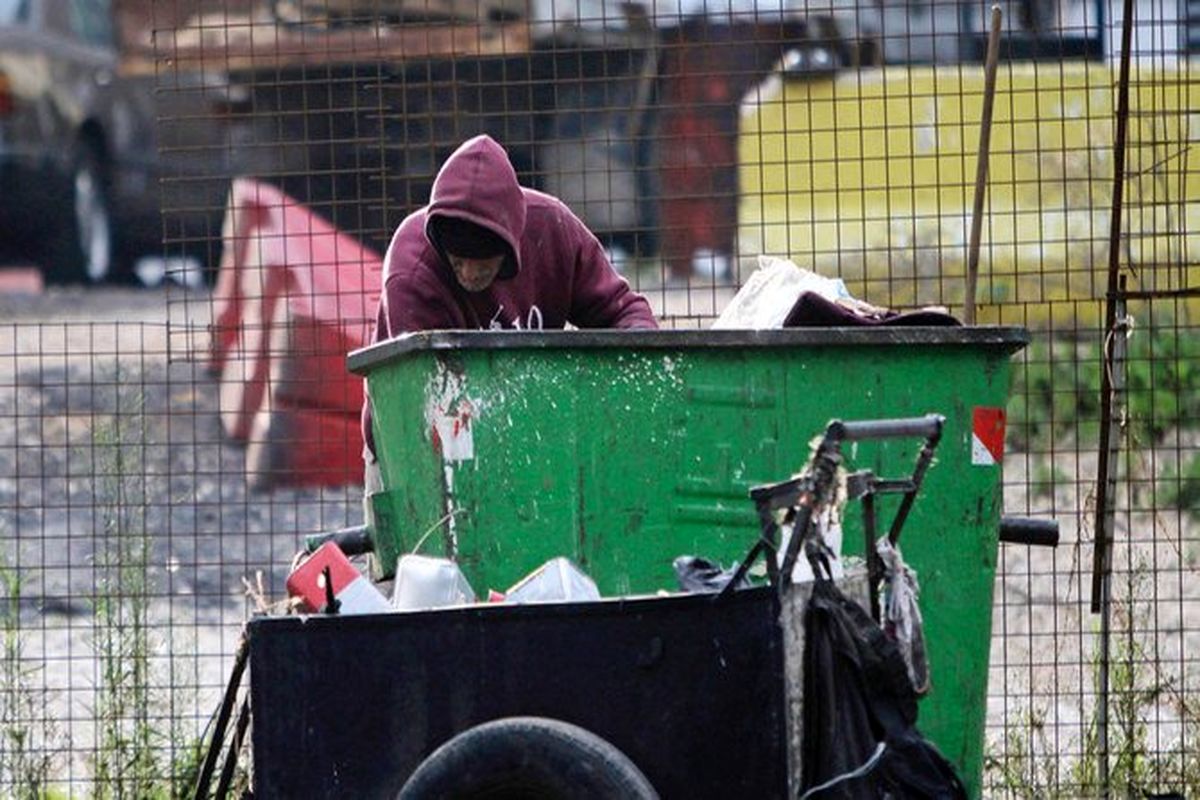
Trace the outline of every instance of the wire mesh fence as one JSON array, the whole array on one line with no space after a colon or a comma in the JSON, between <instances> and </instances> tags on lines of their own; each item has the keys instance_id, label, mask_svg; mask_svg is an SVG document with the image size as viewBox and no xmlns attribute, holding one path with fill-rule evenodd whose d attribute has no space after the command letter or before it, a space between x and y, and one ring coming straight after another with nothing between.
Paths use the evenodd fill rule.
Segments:
<instances>
[{"instance_id":1,"label":"wire mesh fence","mask_svg":"<svg viewBox=\"0 0 1200 800\"><path fill-rule=\"evenodd\" d=\"M1059 520L1062 541L1055 550L1000 544L997 557L981 794L994 798L1200 793L1200 582L1200 340L1195 332L1200 173L1189 150L1198 137L1200 12L1192 2L1069 0L1002 3L995 91L989 98L985 65L991 5L976 3L606 2L602 0L322 0L126 2L113 9L122 38L122 66L113 74L153 96L162 248L137 271L154 289L54 289L36 298L0 297L0 584L4 588L0 792L16 797L189 795L245 619L285 598L284 582L306 536L362 523L361 380L345 371L345 353L371 343L389 244L399 224L427 203L440 166L463 141L484 133L502 144L522 185L559 197L595 235L607 259L668 328L708 328L754 274L781 259L843 283L847 294L887 310L942 307L961 318L969 301L979 322L1028 327L1032 343L1016 356L1003 471L1004 512ZM984 199L975 297L966 295L977 187ZM985 182L977 183L984 104L993 105ZM504 327L538 327L527 315L500 320ZM114 206L121 165L111 163Z\"/></svg>"}]
</instances>

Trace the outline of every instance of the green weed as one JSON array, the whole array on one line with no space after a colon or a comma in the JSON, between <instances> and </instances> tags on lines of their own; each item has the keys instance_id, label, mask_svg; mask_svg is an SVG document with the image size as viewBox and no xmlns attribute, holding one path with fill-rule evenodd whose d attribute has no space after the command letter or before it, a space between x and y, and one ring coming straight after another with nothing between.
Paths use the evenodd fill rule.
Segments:
<instances>
[{"instance_id":1,"label":"green weed","mask_svg":"<svg viewBox=\"0 0 1200 800\"><path fill-rule=\"evenodd\" d=\"M1103 756L1097 706L1085 709L1085 731L1080 738L1056 749L1045 738L1046 709L1030 708L1016 725L1008 725L1002 745L991 744L985 760L986 783L994 795L1024 800L1090 797L1146 797L1175 791L1186 797L1200 796L1200 755L1194 745L1200 735L1200 703L1182 696L1177 687L1178 678L1155 659L1147 643L1148 621L1135 619L1130 610L1137 602L1114 603L1109 674L1107 786L1101 786L1099 765ZM1178 718L1176 746L1167 748L1152 740L1152 724L1158 724L1165 706ZM1134 569L1126 587L1131 598L1149 581L1150 572L1143 566ZM1092 661L1094 683L1098 686L1101 666L1098 639Z\"/></svg>"},{"instance_id":2,"label":"green weed","mask_svg":"<svg viewBox=\"0 0 1200 800\"><path fill-rule=\"evenodd\" d=\"M1055 489L1070 480L1069 476L1056 465L1047 460L1040 460L1035 463L1030 483L1030 491L1033 497L1040 499L1052 499Z\"/></svg>"},{"instance_id":3,"label":"green weed","mask_svg":"<svg viewBox=\"0 0 1200 800\"><path fill-rule=\"evenodd\" d=\"M200 761L200 744L174 711L181 701L155 655L165 648L150 612L155 589L151 571L152 539L145 526L147 510L157 489L146 470L143 456L147 443L142 395L127 389L129 382L117 378L119 389L115 415L92 430L94 504L97 511L97 588L94 606L94 643L101 674L94 714L99 734L92 766L96 800L160 800L189 796Z\"/></svg>"},{"instance_id":4,"label":"green weed","mask_svg":"<svg viewBox=\"0 0 1200 800\"><path fill-rule=\"evenodd\" d=\"M119 395L115 415L94 427L92 438L94 505L97 511L97 577L94 630L100 677L94 714L99 732L93 766L96 798L149 798L160 796L159 785L164 777L157 755L159 740L152 714L155 706L151 676L152 647L149 602L152 588L148 576L150 541L143 526L148 498L142 454L144 446L144 421L141 397L126 391L118 379Z\"/></svg>"},{"instance_id":5,"label":"green weed","mask_svg":"<svg viewBox=\"0 0 1200 800\"><path fill-rule=\"evenodd\" d=\"M1181 469L1177 472L1173 469L1168 469L1160 480L1163 499L1171 506L1181 509L1194 521L1200 521L1200 453L1194 453L1183 464Z\"/></svg>"},{"instance_id":6,"label":"green weed","mask_svg":"<svg viewBox=\"0 0 1200 800\"><path fill-rule=\"evenodd\" d=\"M20 574L0 555L0 634L3 638L3 651L0 659L0 782L15 800L41 800L52 795L51 781L57 770L57 753L66 749L59 746L61 737L54 723L47 719L45 711L49 697L45 689L37 687L37 678L42 665L28 666L19 616L23 586Z\"/></svg>"},{"instance_id":7,"label":"green weed","mask_svg":"<svg viewBox=\"0 0 1200 800\"><path fill-rule=\"evenodd\" d=\"M1098 444L1101 376L1104 368L1103 345L1099 340L1083 342L1061 337L1037 340L1031 347L1024 361L1014 368L1014 385L1008 409L1011 444L1018 450L1045 451L1056 441L1069 436L1085 448ZM1135 330L1128 340L1126 364L1126 396L1131 439L1143 445L1158 444L1169 430L1200 428L1200 337L1166 319L1152 320L1148 328Z\"/></svg>"},{"instance_id":8,"label":"green weed","mask_svg":"<svg viewBox=\"0 0 1200 800\"><path fill-rule=\"evenodd\" d=\"M990 752L986 755L984 769L990 785L1005 788L1005 796L1022 800L1035 800L1045 797L1046 787L1058 786L1060 778L1060 759L1046 739L1046 715L1044 710L1029 710L1006 722L1002 752Z\"/></svg>"}]
</instances>

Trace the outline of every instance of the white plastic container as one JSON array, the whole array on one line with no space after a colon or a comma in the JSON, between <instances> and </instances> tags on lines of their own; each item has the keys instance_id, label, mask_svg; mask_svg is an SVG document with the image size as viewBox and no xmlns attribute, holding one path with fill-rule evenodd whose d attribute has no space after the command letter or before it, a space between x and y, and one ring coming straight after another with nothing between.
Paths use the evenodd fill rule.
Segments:
<instances>
[{"instance_id":1,"label":"white plastic container","mask_svg":"<svg viewBox=\"0 0 1200 800\"><path fill-rule=\"evenodd\" d=\"M414 555L404 555L398 560L391 604L394 610L416 610L476 603L476 595L456 563L448 559Z\"/></svg>"},{"instance_id":2,"label":"white plastic container","mask_svg":"<svg viewBox=\"0 0 1200 800\"><path fill-rule=\"evenodd\" d=\"M519 603L542 602L576 602L600 600L601 596L594 581L566 558L560 557L547 562L517 583L506 592L506 602Z\"/></svg>"}]
</instances>

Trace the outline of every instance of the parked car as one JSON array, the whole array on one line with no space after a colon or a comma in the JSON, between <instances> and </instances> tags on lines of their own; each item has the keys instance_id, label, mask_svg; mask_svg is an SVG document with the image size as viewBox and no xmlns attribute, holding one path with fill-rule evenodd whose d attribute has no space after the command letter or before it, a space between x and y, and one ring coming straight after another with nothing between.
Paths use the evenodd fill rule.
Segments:
<instances>
[{"instance_id":1,"label":"parked car","mask_svg":"<svg viewBox=\"0 0 1200 800\"><path fill-rule=\"evenodd\" d=\"M114 247L113 202L119 176L138 165L137 153L149 144L143 118L127 99L117 100L117 56L109 4L92 0L0 0L0 185L0 246L4 257L31 258L41 263L49 281L100 281L112 275Z\"/></svg>"},{"instance_id":2,"label":"parked car","mask_svg":"<svg viewBox=\"0 0 1200 800\"><path fill-rule=\"evenodd\" d=\"M198 73L173 76L172 91L160 91L152 56L123 54L118 43L111 0L0 0L0 261L38 262L48 283L96 282L129 276L135 256L145 252L160 253L162 177L197 176L201 179L187 184L189 206L203 219L198 226L180 217L171 221L178 230L217 230L231 169L220 147L210 143L224 141L225 131L217 130L230 116L197 109L197 98L228 108L221 78ZM169 133L166 148L155 121L184 103L192 120L185 132Z\"/></svg>"}]
</instances>

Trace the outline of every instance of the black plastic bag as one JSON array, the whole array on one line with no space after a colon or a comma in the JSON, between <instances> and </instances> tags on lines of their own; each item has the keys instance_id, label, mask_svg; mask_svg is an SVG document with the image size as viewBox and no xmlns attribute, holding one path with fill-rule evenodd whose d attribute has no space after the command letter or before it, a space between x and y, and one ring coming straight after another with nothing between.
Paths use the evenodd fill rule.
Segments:
<instances>
[{"instance_id":1,"label":"black plastic bag","mask_svg":"<svg viewBox=\"0 0 1200 800\"><path fill-rule=\"evenodd\" d=\"M707 593L720 592L731 581L737 570L736 565L728 569L724 569L717 564L702 557L685 555L675 558L673 565L681 590L696 593ZM740 589L748 588L750 583L743 577L735 588Z\"/></svg>"},{"instance_id":2,"label":"black plastic bag","mask_svg":"<svg viewBox=\"0 0 1200 800\"><path fill-rule=\"evenodd\" d=\"M859 605L845 597L830 580L817 580L805 614L806 640L804 662L803 745L802 754L803 788L813 800L851 800L885 798L930 798L936 800L965 800L967 794L952 765L916 730L917 700L898 647Z\"/></svg>"}]
</instances>

